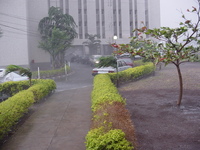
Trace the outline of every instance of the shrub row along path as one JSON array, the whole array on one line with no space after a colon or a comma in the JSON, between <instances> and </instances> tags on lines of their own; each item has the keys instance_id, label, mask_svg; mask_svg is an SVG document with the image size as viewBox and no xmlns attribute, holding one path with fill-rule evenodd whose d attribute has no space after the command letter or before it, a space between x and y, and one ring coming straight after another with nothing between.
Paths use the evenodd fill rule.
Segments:
<instances>
[{"instance_id":1,"label":"shrub row along path","mask_svg":"<svg viewBox=\"0 0 200 150\"><path fill-rule=\"evenodd\" d=\"M91 74L92 68L88 66L75 63L71 65L73 71L66 79L62 79L56 80L57 84L57 89L55 93L46 99L35 105L31 108L31 113L27 119L20 125L18 129L8 140L0 149L3 150L85 150L85 137L90 128L91 114L91 109L90 96L92 88L92 82L93 78Z\"/></svg>"},{"instance_id":2,"label":"shrub row along path","mask_svg":"<svg viewBox=\"0 0 200 150\"><path fill-rule=\"evenodd\" d=\"M136 131L136 135L138 142L139 150L200 150L200 63L186 63L181 65L182 75L183 73L184 90L182 104L180 107L177 107L176 102L178 98L179 90L179 84L177 72L175 66L171 64L167 66L162 68L160 71L156 71L155 76L148 77L144 79L124 85L119 88L119 91L122 96L127 99L127 108L132 115L132 119L134 123Z\"/></svg>"}]
</instances>

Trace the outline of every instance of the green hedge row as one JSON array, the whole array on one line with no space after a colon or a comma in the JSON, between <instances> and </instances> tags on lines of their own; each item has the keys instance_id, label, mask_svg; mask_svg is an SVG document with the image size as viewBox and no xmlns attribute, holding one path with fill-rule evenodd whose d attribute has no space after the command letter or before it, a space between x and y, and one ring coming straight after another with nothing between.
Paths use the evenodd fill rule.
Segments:
<instances>
[{"instance_id":1,"label":"green hedge row","mask_svg":"<svg viewBox=\"0 0 200 150\"><path fill-rule=\"evenodd\" d=\"M0 85L0 92L5 94L9 96L12 96L19 92L19 91L27 89L30 87L29 82L30 81L22 81L18 82L12 81L8 81L10 82L5 82L1 84Z\"/></svg>"},{"instance_id":2,"label":"green hedge row","mask_svg":"<svg viewBox=\"0 0 200 150\"><path fill-rule=\"evenodd\" d=\"M45 78L49 78L62 75L65 75L65 68L61 68L61 69L52 70L40 71L40 78L43 78L41 79ZM38 73L39 72L36 71L32 72L32 78L38 78ZM68 74L70 71L70 67L68 66L66 67Z\"/></svg>"},{"instance_id":3,"label":"green hedge row","mask_svg":"<svg viewBox=\"0 0 200 150\"><path fill-rule=\"evenodd\" d=\"M39 79L41 80L34 80L34 85L27 89L28 90L23 90L23 89L13 96L4 101L0 103L0 140L6 136L12 129L13 126L17 124L18 120L27 112L29 107L35 102L43 98L53 91L56 87L56 85L54 81L49 79L45 80ZM21 83L19 83L23 81L16 82L16 84L24 85ZM15 84L11 82L10 82L10 84Z\"/></svg>"},{"instance_id":4,"label":"green hedge row","mask_svg":"<svg viewBox=\"0 0 200 150\"><path fill-rule=\"evenodd\" d=\"M87 143L86 148L87 146L87 150L130 150L134 149L130 142L125 139L125 134L122 130L118 129L112 129L106 132L103 126L102 127L89 131L86 137Z\"/></svg>"},{"instance_id":5,"label":"green hedge row","mask_svg":"<svg viewBox=\"0 0 200 150\"><path fill-rule=\"evenodd\" d=\"M117 73L112 73L110 74L101 74L97 75L94 79L93 90L91 94L92 105L91 107L93 112L92 127L86 136L86 149L89 150L130 150L135 149L136 145L135 140L134 142L135 137L127 138L134 135L134 128L131 122L130 116L125 109L124 104L125 106L125 99L119 94L117 89L113 83L117 80ZM119 73L119 81L128 81L133 80L153 72L155 67L152 63L146 63L144 65L126 70ZM134 140L129 140L132 138ZM133 128L129 129L126 128Z\"/></svg>"},{"instance_id":6,"label":"green hedge row","mask_svg":"<svg viewBox=\"0 0 200 150\"><path fill-rule=\"evenodd\" d=\"M114 84L112 82L108 74L100 74L97 76L95 76L93 83L93 89L91 95L92 102L92 106L91 107L94 112L95 110L100 107L98 106L105 102L109 101L111 103L115 101L116 101L120 102L125 103L125 99L122 98L121 95L118 94L118 91Z\"/></svg>"},{"instance_id":7,"label":"green hedge row","mask_svg":"<svg viewBox=\"0 0 200 150\"><path fill-rule=\"evenodd\" d=\"M119 77L119 82L122 82L131 81L139 78L143 78L142 77L152 73L153 71L154 73L155 67L153 64L154 63L147 62L149 63L143 63L145 64L137 67L131 68L130 68L126 70L122 71L118 73ZM117 73L110 73L109 75L111 79L115 84L117 80Z\"/></svg>"}]
</instances>

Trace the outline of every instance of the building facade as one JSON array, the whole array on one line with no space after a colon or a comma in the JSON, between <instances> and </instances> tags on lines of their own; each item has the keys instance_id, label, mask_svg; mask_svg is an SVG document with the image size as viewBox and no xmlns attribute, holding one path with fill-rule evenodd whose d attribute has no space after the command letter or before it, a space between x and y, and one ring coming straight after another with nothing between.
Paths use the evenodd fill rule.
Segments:
<instances>
[{"instance_id":1,"label":"building facade","mask_svg":"<svg viewBox=\"0 0 200 150\"><path fill-rule=\"evenodd\" d=\"M5 34L0 39L0 66L5 66L10 64L14 64L34 67L46 65L50 60L49 54L38 48L38 43L40 40L40 36L38 32L38 22L44 17L48 15L48 9L52 6L59 7L63 12L71 15L74 19L77 25L77 29L78 37L74 40L73 47L67 50L67 55L71 53L75 53L79 55L88 55L89 51L87 45L82 45L87 39L87 34L94 35L98 35L101 42L101 48L95 53L108 55L112 53L111 43L130 43L130 37L137 35L138 34L132 32L135 28L139 28L144 25L150 28L155 28L160 27L160 0L29 0L18 0L14 1L8 0L0 0L0 26ZM114 36L118 36L116 40L113 39Z\"/></svg>"}]
</instances>

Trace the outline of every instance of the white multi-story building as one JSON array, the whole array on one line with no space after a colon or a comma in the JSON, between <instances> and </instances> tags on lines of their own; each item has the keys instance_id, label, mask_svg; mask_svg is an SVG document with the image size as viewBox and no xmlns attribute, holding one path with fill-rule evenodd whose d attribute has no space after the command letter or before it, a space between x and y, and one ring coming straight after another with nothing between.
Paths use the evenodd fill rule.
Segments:
<instances>
[{"instance_id":1,"label":"white multi-story building","mask_svg":"<svg viewBox=\"0 0 200 150\"><path fill-rule=\"evenodd\" d=\"M110 54L112 51L110 44L115 42L120 43L130 43L130 37L135 36L136 33L131 32L136 28L141 28L144 24L149 28L160 27L160 0L14 0L0 0L0 26L3 31L3 37L0 38L0 66L5 66L11 64L26 66L33 68L38 66L43 67L49 65L50 57L48 53L43 50L38 48L38 43L40 40L40 35L38 31L38 23L43 17L48 16L48 9L52 6L58 7L63 10L63 13L68 13L73 17L77 25L77 30L78 36L74 41L73 46L74 47L67 51L71 53L73 52L82 55L88 54L88 49L86 45L81 44L87 40L87 34L96 35L100 35L101 47L99 51L96 51L100 54ZM115 40L113 39L114 35L118 38Z\"/></svg>"}]
</instances>

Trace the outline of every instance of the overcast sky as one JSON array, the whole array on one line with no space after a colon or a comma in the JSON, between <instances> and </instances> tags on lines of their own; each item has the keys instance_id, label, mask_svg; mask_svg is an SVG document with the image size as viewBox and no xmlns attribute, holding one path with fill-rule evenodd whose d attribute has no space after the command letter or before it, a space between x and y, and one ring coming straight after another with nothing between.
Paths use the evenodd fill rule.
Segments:
<instances>
[{"instance_id":1,"label":"overcast sky","mask_svg":"<svg viewBox=\"0 0 200 150\"><path fill-rule=\"evenodd\" d=\"M180 22L184 20L180 17L182 16L181 11L188 17L188 20L192 20L191 19L195 21L196 19L196 15L192 14L187 12L187 8L188 9L192 10L192 6L198 8L197 1L198 0L160 0L161 10L161 26L172 27L172 28L177 27L178 27Z\"/></svg>"}]
</instances>

